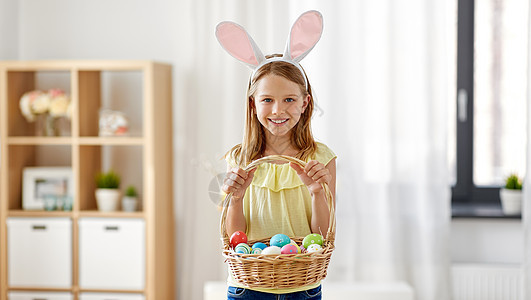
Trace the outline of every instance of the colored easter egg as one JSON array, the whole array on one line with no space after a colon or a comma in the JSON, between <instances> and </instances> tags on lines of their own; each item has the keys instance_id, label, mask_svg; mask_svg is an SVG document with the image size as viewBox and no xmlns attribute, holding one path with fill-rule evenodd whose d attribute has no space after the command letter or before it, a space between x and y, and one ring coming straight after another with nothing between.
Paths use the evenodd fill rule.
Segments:
<instances>
[{"instance_id":1,"label":"colored easter egg","mask_svg":"<svg viewBox=\"0 0 531 300\"><path fill-rule=\"evenodd\" d=\"M257 248L261 250L265 249L266 247L267 249L267 245L261 242L256 242L258 243L253 244L252 249L257 249Z\"/></svg>"},{"instance_id":2,"label":"colored easter egg","mask_svg":"<svg viewBox=\"0 0 531 300\"><path fill-rule=\"evenodd\" d=\"M247 243L247 237L245 233L241 231L237 231L233 233L230 238L230 243L232 247L236 247L238 244L243 243Z\"/></svg>"},{"instance_id":3,"label":"colored easter egg","mask_svg":"<svg viewBox=\"0 0 531 300\"><path fill-rule=\"evenodd\" d=\"M237 253L246 254L247 254L251 253L251 249L248 245L244 243L241 243L236 246L234 251Z\"/></svg>"},{"instance_id":4,"label":"colored easter egg","mask_svg":"<svg viewBox=\"0 0 531 300\"><path fill-rule=\"evenodd\" d=\"M270 246L276 246L280 248L290 243L291 240L290 239L287 235L283 234L277 234L273 236L270 241Z\"/></svg>"},{"instance_id":5,"label":"colored easter egg","mask_svg":"<svg viewBox=\"0 0 531 300\"><path fill-rule=\"evenodd\" d=\"M296 246L292 244L287 244L281 248L281 253L284 254L296 254L298 253L297 246Z\"/></svg>"},{"instance_id":6,"label":"colored easter egg","mask_svg":"<svg viewBox=\"0 0 531 300\"><path fill-rule=\"evenodd\" d=\"M323 237L319 234L309 234L304 238L302 243L304 247L304 248L308 249L308 247L312 244L317 244L321 246L323 245Z\"/></svg>"},{"instance_id":7,"label":"colored easter egg","mask_svg":"<svg viewBox=\"0 0 531 300\"><path fill-rule=\"evenodd\" d=\"M252 248L251 253L254 254L261 254L263 250L264 249L258 248Z\"/></svg>"},{"instance_id":8,"label":"colored easter egg","mask_svg":"<svg viewBox=\"0 0 531 300\"><path fill-rule=\"evenodd\" d=\"M297 249L297 253L302 253L302 250L300 246L299 248L299 246L295 241L291 240L290 243L290 244L295 245Z\"/></svg>"},{"instance_id":9,"label":"colored easter egg","mask_svg":"<svg viewBox=\"0 0 531 300\"><path fill-rule=\"evenodd\" d=\"M262 251L262 254L276 255L281 254L281 248L277 246L270 246L266 248Z\"/></svg>"},{"instance_id":10,"label":"colored easter egg","mask_svg":"<svg viewBox=\"0 0 531 300\"><path fill-rule=\"evenodd\" d=\"M317 244L313 244L309 245L309 246L307 250L308 253L316 252L320 250L322 250L322 249L321 245Z\"/></svg>"}]
</instances>

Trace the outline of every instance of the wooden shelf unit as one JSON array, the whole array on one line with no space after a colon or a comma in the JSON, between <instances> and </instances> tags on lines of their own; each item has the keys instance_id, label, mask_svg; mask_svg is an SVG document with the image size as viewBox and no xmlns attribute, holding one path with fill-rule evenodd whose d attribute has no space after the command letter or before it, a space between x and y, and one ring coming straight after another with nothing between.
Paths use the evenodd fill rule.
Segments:
<instances>
[{"instance_id":1,"label":"wooden shelf unit","mask_svg":"<svg viewBox=\"0 0 531 300\"><path fill-rule=\"evenodd\" d=\"M173 216L172 103L172 74L171 65L149 61L122 61L61 60L57 61L0 61L0 268L0 300L6 299L9 291L34 290L71 291L77 300L80 292L85 290L79 287L78 243L79 237L77 222L81 218L89 217L106 218L137 218L145 220L146 244L145 289L140 291L113 290L113 292L142 293L147 300L164 299L175 299L174 221ZM66 217L72 219L73 247L73 280L71 289L53 289L10 287L8 281L7 224L7 217ZM53 166L48 160L41 157L57 150L64 151L63 166L72 167L75 186L72 211L23 211L22 206L22 174L25 167ZM65 89L70 95L73 106L69 136L51 137L35 136L34 124L26 121L19 109L19 99L26 91L55 88L48 83L43 88L38 80L48 74L57 75L67 81ZM106 151L118 150L139 156L138 160L120 163L133 165L135 172L123 171L138 181L142 205L139 212L129 213L120 211L105 213L98 211L94 194L95 186L94 177L96 173L102 171ZM129 103L127 98L119 100L127 106L135 106L141 113L141 119L136 133L123 137L98 137L99 111L103 104L105 79L106 73L115 76L132 72L141 78L139 101ZM122 181L123 191L128 183ZM115 92L112 97L121 97ZM110 107L117 110L123 107ZM110 158L111 167L114 158Z\"/></svg>"}]
</instances>

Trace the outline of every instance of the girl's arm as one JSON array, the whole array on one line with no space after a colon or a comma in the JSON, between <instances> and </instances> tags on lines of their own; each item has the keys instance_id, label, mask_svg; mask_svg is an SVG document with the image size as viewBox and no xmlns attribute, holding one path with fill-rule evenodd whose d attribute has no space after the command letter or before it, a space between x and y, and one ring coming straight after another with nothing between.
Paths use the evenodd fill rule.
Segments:
<instances>
[{"instance_id":1,"label":"girl's arm","mask_svg":"<svg viewBox=\"0 0 531 300\"><path fill-rule=\"evenodd\" d=\"M302 181L306 184L312 197L312 206L311 229L312 233L318 233L325 236L328 230L330 214L325 192L321 185L324 182L328 184L332 197L332 202L335 209L335 196L336 174L336 160L334 157L326 166L316 161L310 161L304 169L295 164L291 164L300 176Z\"/></svg>"},{"instance_id":2,"label":"girl's arm","mask_svg":"<svg viewBox=\"0 0 531 300\"><path fill-rule=\"evenodd\" d=\"M234 232L239 231L246 232L246 221L243 212L243 200L232 197L231 202L227 210L226 220L225 218L227 234L230 238Z\"/></svg>"},{"instance_id":3,"label":"girl's arm","mask_svg":"<svg viewBox=\"0 0 531 300\"><path fill-rule=\"evenodd\" d=\"M246 190L252 181L256 170L256 168L248 172L246 172L239 168L231 168L228 166L222 189L226 194L232 192L231 202L228 207L225 221L227 233L229 237L236 231L246 232L246 221L243 212L243 199Z\"/></svg>"}]
</instances>

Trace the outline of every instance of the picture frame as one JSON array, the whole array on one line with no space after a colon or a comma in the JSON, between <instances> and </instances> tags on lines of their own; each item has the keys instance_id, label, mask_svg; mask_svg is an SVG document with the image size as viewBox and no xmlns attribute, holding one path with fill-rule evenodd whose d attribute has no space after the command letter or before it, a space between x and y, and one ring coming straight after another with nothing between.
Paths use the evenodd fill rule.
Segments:
<instances>
[{"instance_id":1,"label":"picture frame","mask_svg":"<svg viewBox=\"0 0 531 300\"><path fill-rule=\"evenodd\" d=\"M23 169L23 195L22 208L25 210L43 210L45 207L44 196L52 195L56 197L63 196L68 196L73 198L74 188L73 173L71 167L27 167Z\"/></svg>"}]
</instances>

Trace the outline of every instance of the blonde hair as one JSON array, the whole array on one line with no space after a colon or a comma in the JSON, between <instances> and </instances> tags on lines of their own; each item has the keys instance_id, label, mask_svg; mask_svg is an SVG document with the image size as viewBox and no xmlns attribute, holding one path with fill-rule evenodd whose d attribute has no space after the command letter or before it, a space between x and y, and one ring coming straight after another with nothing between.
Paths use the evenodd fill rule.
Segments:
<instances>
[{"instance_id":1,"label":"blonde hair","mask_svg":"<svg viewBox=\"0 0 531 300\"><path fill-rule=\"evenodd\" d=\"M261 67L250 81L247 92L246 117L244 135L242 143L235 146L225 154L225 158L230 157L239 167L243 168L253 161L261 157L265 150L266 143L264 129L254 112L253 103L253 96L256 91L259 81L264 77L271 74L283 77L299 85L303 97L310 96L307 106L296 126L291 131L291 142L293 146L299 150L295 157L305 161L314 155L317 147L311 131L311 120L314 104L311 86L308 81L308 90L305 89L305 78L306 74L302 74L298 68L292 64L282 61L274 61ZM282 55L275 54L266 58Z\"/></svg>"}]
</instances>

